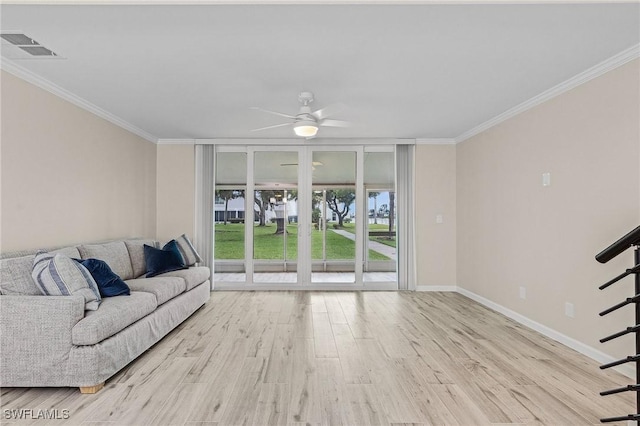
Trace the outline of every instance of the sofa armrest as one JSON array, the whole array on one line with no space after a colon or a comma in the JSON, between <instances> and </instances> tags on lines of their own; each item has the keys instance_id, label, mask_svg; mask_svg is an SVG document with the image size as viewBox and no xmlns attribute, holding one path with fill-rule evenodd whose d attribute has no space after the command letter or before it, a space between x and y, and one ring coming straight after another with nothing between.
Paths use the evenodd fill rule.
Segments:
<instances>
[{"instance_id":1,"label":"sofa armrest","mask_svg":"<svg viewBox=\"0 0 640 426\"><path fill-rule=\"evenodd\" d=\"M72 345L72 327L84 317L84 298L80 296L46 296L2 295L0 301L0 386L23 386L42 381L44 383L60 382L67 373L68 358Z\"/></svg>"}]
</instances>

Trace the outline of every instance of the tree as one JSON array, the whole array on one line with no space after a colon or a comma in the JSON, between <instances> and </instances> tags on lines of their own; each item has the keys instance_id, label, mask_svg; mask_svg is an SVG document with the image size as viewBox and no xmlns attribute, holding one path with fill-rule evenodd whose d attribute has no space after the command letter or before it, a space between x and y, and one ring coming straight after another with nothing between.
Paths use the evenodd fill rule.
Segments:
<instances>
[{"instance_id":1,"label":"tree","mask_svg":"<svg viewBox=\"0 0 640 426\"><path fill-rule=\"evenodd\" d=\"M326 219L321 211L320 206L322 199L322 191L312 191L311 201L312 215L312 223L316 224L318 228L316 229L323 229L320 220L326 221Z\"/></svg>"},{"instance_id":2,"label":"tree","mask_svg":"<svg viewBox=\"0 0 640 426\"><path fill-rule=\"evenodd\" d=\"M298 193L297 190L289 190L282 193L279 191L274 193L276 198L281 197L277 202L287 202L293 200L297 201L297 197ZM285 222L288 218L283 217L281 218L276 217L275 222L276 220L276 229L275 234L280 234L289 233L286 229L286 224ZM271 205L272 209L275 206ZM285 199L281 198L283 197L287 198Z\"/></svg>"},{"instance_id":3,"label":"tree","mask_svg":"<svg viewBox=\"0 0 640 426\"><path fill-rule=\"evenodd\" d=\"M369 192L368 196L370 197L368 198L373 198L374 202L374 210L373 208L374 216L374 224L377 224L377 196L381 195L380 194L379 192Z\"/></svg>"},{"instance_id":4,"label":"tree","mask_svg":"<svg viewBox=\"0 0 640 426\"><path fill-rule=\"evenodd\" d=\"M224 225L226 225L228 220L228 206L229 200L238 198L244 196L244 191L240 190L219 190L215 191L215 196L223 200L224 200L225 207L224 216Z\"/></svg>"},{"instance_id":5,"label":"tree","mask_svg":"<svg viewBox=\"0 0 640 426\"><path fill-rule=\"evenodd\" d=\"M266 211L275 207L275 205L271 200L281 198L277 201L282 202L283 191L264 190L260 190L255 192L254 201L257 210L254 206L254 211L259 217L259 226L266 226ZM285 223L284 218L276 218L276 223L277 225L275 234L283 234L285 231ZM297 200L297 191L291 189L288 193L288 200Z\"/></svg>"},{"instance_id":6,"label":"tree","mask_svg":"<svg viewBox=\"0 0 640 426\"><path fill-rule=\"evenodd\" d=\"M392 237L393 235L395 216L395 192L389 192L389 237Z\"/></svg>"},{"instance_id":7,"label":"tree","mask_svg":"<svg viewBox=\"0 0 640 426\"><path fill-rule=\"evenodd\" d=\"M262 191L255 191L254 201L258 208L256 212L259 216L259 226L266 226L266 211L272 204L270 199L275 197L275 191L260 190Z\"/></svg>"},{"instance_id":8,"label":"tree","mask_svg":"<svg viewBox=\"0 0 640 426\"><path fill-rule=\"evenodd\" d=\"M327 190L326 197L327 205L337 216L339 221L338 226L343 227L345 217L350 213L350 205L355 201L355 191L348 189L341 189L339 190Z\"/></svg>"}]
</instances>

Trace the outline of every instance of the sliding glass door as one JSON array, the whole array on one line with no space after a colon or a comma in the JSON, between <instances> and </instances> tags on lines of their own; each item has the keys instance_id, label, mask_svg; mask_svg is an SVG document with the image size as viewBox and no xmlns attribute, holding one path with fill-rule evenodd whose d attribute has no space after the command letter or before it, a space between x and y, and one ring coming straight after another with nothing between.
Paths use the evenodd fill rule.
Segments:
<instances>
[{"instance_id":1,"label":"sliding glass door","mask_svg":"<svg viewBox=\"0 0 640 426\"><path fill-rule=\"evenodd\" d=\"M298 251L298 210L297 206L298 190L299 152L295 151L254 151L253 156L254 181L253 196L254 210L257 214L252 227L253 239L252 249L253 255L253 283L298 283L297 269Z\"/></svg>"},{"instance_id":2,"label":"sliding glass door","mask_svg":"<svg viewBox=\"0 0 640 426\"><path fill-rule=\"evenodd\" d=\"M247 169L247 152L228 152L222 151L216 153L215 178L214 215L214 270L218 281L242 283L246 282L245 223L253 224L253 215L250 210L246 209ZM250 212L247 216L246 212Z\"/></svg>"},{"instance_id":3,"label":"sliding glass door","mask_svg":"<svg viewBox=\"0 0 640 426\"><path fill-rule=\"evenodd\" d=\"M352 150L336 151L333 146L330 150L313 150L312 155L311 182L313 192L311 219L313 226L311 242L312 283L356 283L356 260L357 222L356 218L358 195L356 184L357 152Z\"/></svg>"},{"instance_id":4,"label":"sliding glass door","mask_svg":"<svg viewBox=\"0 0 640 426\"><path fill-rule=\"evenodd\" d=\"M286 147L255 146L251 147L228 147L217 147L214 252L214 279L217 284L225 284L230 288L241 284L251 288L362 288L366 283L373 288L392 288L397 285L395 248L394 165L394 147L335 146L319 147L296 146Z\"/></svg>"},{"instance_id":5,"label":"sliding glass door","mask_svg":"<svg viewBox=\"0 0 640 426\"><path fill-rule=\"evenodd\" d=\"M397 210L395 180L395 157L393 151L385 148L379 148L375 150L364 151L364 187L368 206L366 224L365 241L369 249L365 251L364 280L374 282L388 282L397 280L397 237L396 226Z\"/></svg>"}]
</instances>

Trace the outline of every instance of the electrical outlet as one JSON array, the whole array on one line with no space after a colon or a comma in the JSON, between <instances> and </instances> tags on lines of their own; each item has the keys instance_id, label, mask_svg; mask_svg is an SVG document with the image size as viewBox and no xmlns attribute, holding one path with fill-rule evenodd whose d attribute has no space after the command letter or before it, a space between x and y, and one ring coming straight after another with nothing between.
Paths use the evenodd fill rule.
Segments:
<instances>
[{"instance_id":1,"label":"electrical outlet","mask_svg":"<svg viewBox=\"0 0 640 426\"><path fill-rule=\"evenodd\" d=\"M565 314L567 317L574 318L575 316L574 306L572 303L566 302L565 305Z\"/></svg>"},{"instance_id":2,"label":"electrical outlet","mask_svg":"<svg viewBox=\"0 0 640 426\"><path fill-rule=\"evenodd\" d=\"M519 297L522 299L526 299L526 288L522 286L519 289Z\"/></svg>"},{"instance_id":3,"label":"electrical outlet","mask_svg":"<svg viewBox=\"0 0 640 426\"><path fill-rule=\"evenodd\" d=\"M436 223L438 224L442 224L443 222L443 215L441 214L437 214L436 217Z\"/></svg>"},{"instance_id":4,"label":"electrical outlet","mask_svg":"<svg viewBox=\"0 0 640 426\"><path fill-rule=\"evenodd\" d=\"M548 172L542 174L542 186L546 187L551 186L551 174Z\"/></svg>"}]
</instances>

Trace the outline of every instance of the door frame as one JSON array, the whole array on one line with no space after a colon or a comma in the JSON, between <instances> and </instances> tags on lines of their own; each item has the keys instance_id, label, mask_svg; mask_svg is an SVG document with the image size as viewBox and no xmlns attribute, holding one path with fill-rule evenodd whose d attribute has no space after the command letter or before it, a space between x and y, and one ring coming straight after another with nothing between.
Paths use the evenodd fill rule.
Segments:
<instances>
[{"instance_id":1,"label":"door frame","mask_svg":"<svg viewBox=\"0 0 640 426\"><path fill-rule=\"evenodd\" d=\"M298 164L305 164L302 153L304 147L298 146L246 146L247 158L247 188L245 202L245 212L254 212L255 174L255 152L296 152L298 156ZM245 267L246 279L245 284L250 287L269 286L275 286L285 288L291 287L292 283L278 282L266 284L262 283L254 283L253 279L254 275L254 256L253 252L254 236L254 230L253 221L249 222L245 220ZM301 265L301 241L307 239L300 233L301 227L300 217L301 215L300 207L304 202L306 198L306 194L303 195L300 189L303 176L303 167L298 167L297 179L298 197L297 203L298 211L298 256L296 270L297 279L296 283L301 283L301 279L304 275L304 265ZM290 187L292 185L283 185L283 189Z\"/></svg>"},{"instance_id":2,"label":"door frame","mask_svg":"<svg viewBox=\"0 0 640 426\"><path fill-rule=\"evenodd\" d=\"M242 282L215 282L215 289L237 290L398 290L398 282L363 282L363 271L365 256L366 220L368 220L368 203L364 181L364 153L369 151L365 145L251 145L244 146L231 145L216 145L216 152L245 152L247 156L247 177L245 195L245 268L246 280ZM307 167L298 167L298 196L297 200L298 220L298 251L296 272L297 276L296 284L281 282L266 283L253 281L254 269L253 247L254 231L253 220L255 183L255 152L278 152L298 152L298 164L303 164ZM311 237L313 228L311 199L313 188L312 170L313 152L343 152L355 152L356 162L355 169L356 181L355 242L356 246L355 261L355 282L333 283L312 283L312 266ZM370 151L382 151L381 147L375 146ZM212 271L215 273L215 259Z\"/></svg>"},{"instance_id":3,"label":"door frame","mask_svg":"<svg viewBox=\"0 0 640 426\"><path fill-rule=\"evenodd\" d=\"M354 282L348 282L334 283L338 286L355 286L363 282L363 269L364 257L363 253L364 245L364 241L362 236L364 231L364 217L363 211L366 207L363 201L364 176L363 172L364 168L364 147L361 145L357 146L308 146L306 150L308 157L305 163L310 166L305 168L307 185L305 192L311 194L314 189L312 161L313 163L313 153L318 152L351 152L355 153L356 164L355 165L355 190L356 194L355 211L355 253L354 266L355 278ZM324 285L326 284L313 283L312 278L311 266L313 262L310 250L306 259L309 264L308 276L305 276L303 282L307 282L311 285ZM310 249L311 237L313 225L310 221L312 211L307 211L305 217L308 224L309 248ZM311 199L306 208L311 209ZM317 186L324 186L321 183Z\"/></svg>"}]
</instances>

